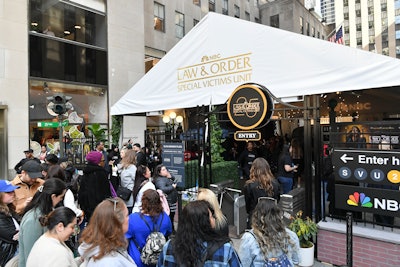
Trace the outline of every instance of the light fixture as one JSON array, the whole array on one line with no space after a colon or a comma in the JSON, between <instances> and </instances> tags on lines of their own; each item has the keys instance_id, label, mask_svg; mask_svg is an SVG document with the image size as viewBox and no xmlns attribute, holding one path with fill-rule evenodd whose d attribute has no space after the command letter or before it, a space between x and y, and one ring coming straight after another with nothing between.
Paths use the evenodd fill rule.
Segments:
<instances>
[{"instance_id":1,"label":"light fixture","mask_svg":"<svg viewBox=\"0 0 400 267\"><path fill-rule=\"evenodd\" d=\"M175 119L177 115L176 114L175 112L171 112L169 115L169 116L173 121Z\"/></svg>"},{"instance_id":2,"label":"light fixture","mask_svg":"<svg viewBox=\"0 0 400 267\"><path fill-rule=\"evenodd\" d=\"M74 27L75 29L79 29L80 31L81 27L80 25L75 25Z\"/></svg>"},{"instance_id":3,"label":"light fixture","mask_svg":"<svg viewBox=\"0 0 400 267\"><path fill-rule=\"evenodd\" d=\"M173 139L179 139L179 136L175 137L175 125L178 124L178 128L176 130L177 136L179 127L182 131L182 128L181 123L183 122L183 118L181 115L177 115L176 113L172 111L168 115L164 115L162 118L162 120L165 124L166 129L166 133L169 132L170 132Z\"/></svg>"},{"instance_id":4,"label":"light fixture","mask_svg":"<svg viewBox=\"0 0 400 267\"><path fill-rule=\"evenodd\" d=\"M162 119L163 121L163 122L167 124L168 123L170 122L170 117L165 115L165 117L164 115Z\"/></svg>"},{"instance_id":5,"label":"light fixture","mask_svg":"<svg viewBox=\"0 0 400 267\"><path fill-rule=\"evenodd\" d=\"M176 122L180 124L181 123L183 122L183 117L180 115L176 117Z\"/></svg>"}]
</instances>

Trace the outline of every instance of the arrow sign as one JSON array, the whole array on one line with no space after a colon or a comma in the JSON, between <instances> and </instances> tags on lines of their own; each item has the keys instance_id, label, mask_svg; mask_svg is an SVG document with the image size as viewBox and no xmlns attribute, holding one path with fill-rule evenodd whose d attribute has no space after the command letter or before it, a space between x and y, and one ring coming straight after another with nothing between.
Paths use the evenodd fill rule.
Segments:
<instances>
[{"instance_id":1,"label":"arrow sign","mask_svg":"<svg viewBox=\"0 0 400 267\"><path fill-rule=\"evenodd\" d=\"M343 156L339 158L345 163L347 163L347 160L354 160L354 158L352 157L347 157L347 154L343 154Z\"/></svg>"}]
</instances>

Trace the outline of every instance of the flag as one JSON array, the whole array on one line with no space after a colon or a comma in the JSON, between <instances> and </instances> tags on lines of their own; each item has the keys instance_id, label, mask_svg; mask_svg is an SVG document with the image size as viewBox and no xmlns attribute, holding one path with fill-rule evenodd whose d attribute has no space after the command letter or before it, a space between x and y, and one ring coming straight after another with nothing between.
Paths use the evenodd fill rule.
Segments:
<instances>
[{"instance_id":1,"label":"flag","mask_svg":"<svg viewBox=\"0 0 400 267\"><path fill-rule=\"evenodd\" d=\"M339 29L336 33L335 38L335 43L341 44L345 43L343 41L343 32L342 27L341 25Z\"/></svg>"},{"instance_id":2,"label":"flag","mask_svg":"<svg viewBox=\"0 0 400 267\"><path fill-rule=\"evenodd\" d=\"M340 44L344 44L343 39L343 30L341 25L340 27L336 33L333 33L331 37L327 39L331 42L334 42Z\"/></svg>"}]
</instances>

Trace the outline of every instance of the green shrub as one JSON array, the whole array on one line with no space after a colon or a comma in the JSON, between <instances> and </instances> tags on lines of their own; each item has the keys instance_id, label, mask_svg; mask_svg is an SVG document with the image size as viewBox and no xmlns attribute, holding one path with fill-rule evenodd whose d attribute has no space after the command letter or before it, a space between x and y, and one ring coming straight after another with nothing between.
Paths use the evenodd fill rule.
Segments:
<instances>
[{"instance_id":1,"label":"green shrub","mask_svg":"<svg viewBox=\"0 0 400 267\"><path fill-rule=\"evenodd\" d=\"M212 163L212 179L210 179L208 166L207 165L206 177L208 184L212 183L216 183L228 180L234 180L234 184L235 188L238 188L238 182L239 178L238 174L237 163L236 161L221 161L223 162ZM198 164L199 164L198 160L193 160L191 161L185 162L185 188L190 188L196 186L196 178L200 176L199 182L198 186L203 187L205 183L204 176L204 170L202 169L199 175L199 168Z\"/></svg>"}]
</instances>

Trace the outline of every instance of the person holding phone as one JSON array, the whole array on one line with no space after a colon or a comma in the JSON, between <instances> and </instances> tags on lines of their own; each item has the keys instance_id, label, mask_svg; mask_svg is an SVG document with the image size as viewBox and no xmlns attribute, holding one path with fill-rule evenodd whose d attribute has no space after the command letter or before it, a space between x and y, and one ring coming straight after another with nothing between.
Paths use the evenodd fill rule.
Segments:
<instances>
[{"instance_id":1,"label":"person holding phone","mask_svg":"<svg viewBox=\"0 0 400 267\"><path fill-rule=\"evenodd\" d=\"M170 210L170 215L169 215L173 229L173 232L175 232L174 223L175 211L176 213L177 207L178 193L176 189L177 184L175 183L175 179L168 170L163 164L159 164L156 168L154 173L153 182L155 185L156 189L160 189L166 195L168 203Z\"/></svg>"}]
</instances>

